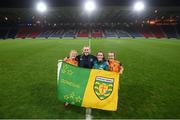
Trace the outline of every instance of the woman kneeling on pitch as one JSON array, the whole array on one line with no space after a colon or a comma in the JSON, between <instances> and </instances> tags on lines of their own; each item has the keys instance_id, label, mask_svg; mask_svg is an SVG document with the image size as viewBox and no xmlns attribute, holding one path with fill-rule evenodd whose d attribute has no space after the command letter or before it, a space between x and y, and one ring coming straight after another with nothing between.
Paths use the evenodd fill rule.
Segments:
<instances>
[{"instance_id":1,"label":"woman kneeling on pitch","mask_svg":"<svg viewBox=\"0 0 180 120\"><path fill-rule=\"evenodd\" d=\"M123 68L123 67L120 61L115 60L115 53L113 52L109 52L108 54L108 58L109 70L113 72L118 72L116 73L122 74L124 69Z\"/></svg>"},{"instance_id":2,"label":"woman kneeling on pitch","mask_svg":"<svg viewBox=\"0 0 180 120\"><path fill-rule=\"evenodd\" d=\"M99 51L96 56L97 58L97 59L94 63L94 64L93 68L96 69L109 70L108 64L104 57L104 56L103 52Z\"/></svg>"}]
</instances>

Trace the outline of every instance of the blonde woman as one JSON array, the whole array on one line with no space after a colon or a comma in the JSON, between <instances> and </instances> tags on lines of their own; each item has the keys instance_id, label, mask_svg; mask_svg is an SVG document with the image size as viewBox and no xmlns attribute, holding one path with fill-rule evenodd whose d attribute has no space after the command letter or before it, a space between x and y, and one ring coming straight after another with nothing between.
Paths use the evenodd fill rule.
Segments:
<instances>
[{"instance_id":1,"label":"blonde woman","mask_svg":"<svg viewBox=\"0 0 180 120\"><path fill-rule=\"evenodd\" d=\"M77 66L78 66L78 62L76 60L77 55L77 51L75 50L71 50L69 54L69 57L64 58L64 61L72 65Z\"/></svg>"}]
</instances>

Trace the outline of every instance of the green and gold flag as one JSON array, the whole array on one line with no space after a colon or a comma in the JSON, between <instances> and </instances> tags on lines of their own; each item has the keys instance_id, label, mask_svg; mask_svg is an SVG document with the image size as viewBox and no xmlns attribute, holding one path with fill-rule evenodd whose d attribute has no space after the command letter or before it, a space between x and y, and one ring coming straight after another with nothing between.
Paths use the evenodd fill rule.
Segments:
<instances>
[{"instance_id":1,"label":"green and gold flag","mask_svg":"<svg viewBox=\"0 0 180 120\"><path fill-rule=\"evenodd\" d=\"M95 108L104 110L115 111L117 110L118 98L119 79L119 75L118 73L101 70L93 69L89 69L77 67L64 62L59 62L58 65L57 87L58 91L58 99L63 102L67 102L73 105L90 108Z\"/></svg>"}]
</instances>

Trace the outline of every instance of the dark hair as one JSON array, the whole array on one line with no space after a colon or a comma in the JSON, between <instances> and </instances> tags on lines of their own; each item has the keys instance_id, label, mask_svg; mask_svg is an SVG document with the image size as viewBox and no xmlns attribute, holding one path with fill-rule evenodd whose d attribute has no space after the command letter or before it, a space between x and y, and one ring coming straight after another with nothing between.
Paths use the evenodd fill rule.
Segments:
<instances>
[{"instance_id":1,"label":"dark hair","mask_svg":"<svg viewBox=\"0 0 180 120\"><path fill-rule=\"evenodd\" d=\"M115 54L114 55L115 58L116 56L115 52L111 51L109 51L108 54L111 53Z\"/></svg>"},{"instance_id":2,"label":"dark hair","mask_svg":"<svg viewBox=\"0 0 180 120\"><path fill-rule=\"evenodd\" d=\"M103 55L103 61L106 61L104 54L102 51L98 51L96 55L97 57L98 53L102 53Z\"/></svg>"}]
</instances>

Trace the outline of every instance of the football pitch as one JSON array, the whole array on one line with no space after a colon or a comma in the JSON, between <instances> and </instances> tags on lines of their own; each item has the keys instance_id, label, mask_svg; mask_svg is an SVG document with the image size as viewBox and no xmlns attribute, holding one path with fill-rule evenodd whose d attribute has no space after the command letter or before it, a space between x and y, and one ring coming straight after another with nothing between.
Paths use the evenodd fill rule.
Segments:
<instances>
[{"instance_id":1,"label":"football pitch","mask_svg":"<svg viewBox=\"0 0 180 120\"><path fill-rule=\"evenodd\" d=\"M92 54L96 55L97 51L102 51L107 55L107 51L114 51L117 55L117 59L121 61L124 67L124 73L120 79L120 85L119 96L118 111L114 112L105 111L94 109L92 112L93 118L172 118L180 118L180 40L156 39L92 39L91 42ZM64 104L57 99L56 83L57 63L58 60L68 56L70 49L76 49L80 55L83 46L88 44L88 39L17 39L13 40L0 40L0 118L81 118L85 118L85 108L73 106L64 107Z\"/></svg>"}]
</instances>

